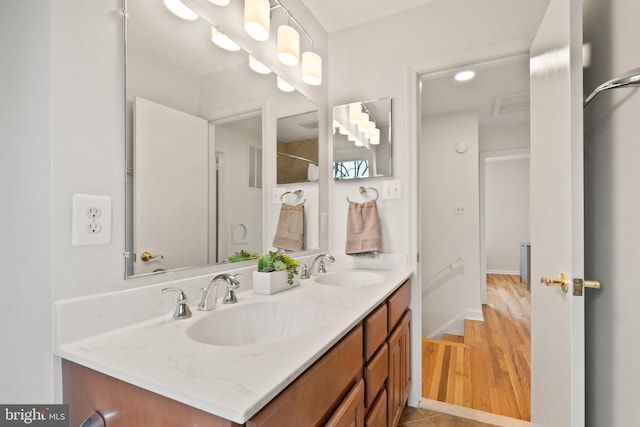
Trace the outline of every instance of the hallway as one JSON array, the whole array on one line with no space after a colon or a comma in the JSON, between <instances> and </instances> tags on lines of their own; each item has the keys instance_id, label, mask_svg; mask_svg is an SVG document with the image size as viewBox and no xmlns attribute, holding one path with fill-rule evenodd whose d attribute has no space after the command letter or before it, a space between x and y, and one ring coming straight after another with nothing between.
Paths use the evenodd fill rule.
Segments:
<instances>
[{"instance_id":1,"label":"hallway","mask_svg":"<svg viewBox=\"0 0 640 427\"><path fill-rule=\"evenodd\" d=\"M488 274L487 279L487 304L483 305L484 322L465 320L465 337L445 335L442 340L423 339L423 397L522 420L530 420L530 292L517 276Z\"/></svg>"}]
</instances>

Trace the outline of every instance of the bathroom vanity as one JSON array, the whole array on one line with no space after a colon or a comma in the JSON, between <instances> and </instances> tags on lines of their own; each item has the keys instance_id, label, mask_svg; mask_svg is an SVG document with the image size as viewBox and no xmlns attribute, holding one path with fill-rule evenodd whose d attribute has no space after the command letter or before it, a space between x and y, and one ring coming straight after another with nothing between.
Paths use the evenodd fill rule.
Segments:
<instances>
[{"instance_id":1,"label":"bathroom vanity","mask_svg":"<svg viewBox=\"0 0 640 427\"><path fill-rule=\"evenodd\" d=\"M299 287L275 295L263 296L248 292L240 293L238 307L217 307L221 312L238 308L243 304L274 304L281 309L288 304L307 304L305 312L314 304L323 314L314 320L314 327L279 341L237 345L211 345L189 339L190 328L212 313L194 312L193 319L177 320L164 317L59 345L57 353L63 360L64 401L70 404L71 424L76 426L95 409L105 417L107 426L153 425L260 426L317 425L396 426L406 402L411 382L410 369L411 290L410 271L386 271L377 273L382 279L379 283L331 285L321 284L312 279L303 282ZM349 281L358 277L350 270Z\"/></svg>"}]
</instances>

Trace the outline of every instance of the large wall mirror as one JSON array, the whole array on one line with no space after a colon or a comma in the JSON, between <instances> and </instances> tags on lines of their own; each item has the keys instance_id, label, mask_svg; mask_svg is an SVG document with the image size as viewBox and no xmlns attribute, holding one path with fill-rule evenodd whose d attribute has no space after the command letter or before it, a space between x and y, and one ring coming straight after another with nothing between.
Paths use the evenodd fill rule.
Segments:
<instances>
[{"instance_id":1,"label":"large wall mirror","mask_svg":"<svg viewBox=\"0 0 640 427\"><path fill-rule=\"evenodd\" d=\"M392 176L392 102L390 97L375 100L358 102L333 107L333 179L338 180Z\"/></svg>"},{"instance_id":2,"label":"large wall mirror","mask_svg":"<svg viewBox=\"0 0 640 427\"><path fill-rule=\"evenodd\" d=\"M180 19L167 10L162 1L127 0L126 49L126 149L127 156L126 249L125 277L237 261L240 253L261 253L270 249L277 219L268 182L277 182L266 174L276 174L276 148L266 150L268 144L275 144L281 133L275 131L280 118L297 117L310 128L304 136L306 141L315 139L315 153L305 151L304 157L317 164L317 106L297 91L286 93L277 89L275 74L261 75L248 67L248 54L242 50L226 51L212 43L212 24L201 17L192 21ZM313 182L314 188L306 192L311 209L306 209L307 220L315 230L318 219L318 182ZM317 235L306 242L305 249L319 247ZM274 153L271 159L264 153Z\"/></svg>"}]
</instances>

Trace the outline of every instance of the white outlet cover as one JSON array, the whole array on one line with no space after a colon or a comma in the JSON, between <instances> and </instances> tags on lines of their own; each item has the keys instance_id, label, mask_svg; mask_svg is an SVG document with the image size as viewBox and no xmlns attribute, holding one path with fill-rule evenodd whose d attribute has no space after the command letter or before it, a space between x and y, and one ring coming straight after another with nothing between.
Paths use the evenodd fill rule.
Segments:
<instances>
[{"instance_id":1,"label":"white outlet cover","mask_svg":"<svg viewBox=\"0 0 640 427\"><path fill-rule=\"evenodd\" d=\"M112 214L111 209L111 198L107 196L80 194L74 194L72 204L72 245L94 245L107 244L111 243ZM90 214L93 212L100 212L97 216Z\"/></svg>"},{"instance_id":2,"label":"white outlet cover","mask_svg":"<svg viewBox=\"0 0 640 427\"><path fill-rule=\"evenodd\" d=\"M397 199L401 199L401 180L384 180L383 183L383 198L389 200Z\"/></svg>"}]
</instances>

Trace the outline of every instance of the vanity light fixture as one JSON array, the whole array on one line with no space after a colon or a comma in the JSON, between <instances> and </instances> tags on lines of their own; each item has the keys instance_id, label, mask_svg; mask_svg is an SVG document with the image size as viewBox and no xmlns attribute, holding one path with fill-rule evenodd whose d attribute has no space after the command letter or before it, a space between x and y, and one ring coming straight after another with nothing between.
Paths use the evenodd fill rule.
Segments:
<instances>
[{"instance_id":1,"label":"vanity light fixture","mask_svg":"<svg viewBox=\"0 0 640 427\"><path fill-rule=\"evenodd\" d=\"M362 112L360 115L360 120L357 125L358 131L361 132L365 132L368 127L369 120L369 116L366 112Z\"/></svg>"},{"instance_id":2,"label":"vanity light fixture","mask_svg":"<svg viewBox=\"0 0 640 427\"><path fill-rule=\"evenodd\" d=\"M356 137L352 134L348 132L347 134L347 138L349 140L347 141L354 142L356 141Z\"/></svg>"},{"instance_id":3,"label":"vanity light fixture","mask_svg":"<svg viewBox=\"0 0 640 427\"><path fill-rule=\"evenodd\" d=\"M249 55L249 67L254 71L260 74L269 74L273 71L266 66L261 62L251 55Z\"/></svg>"},{"instance_id":4,"label":"vanity light fixture","mask_svg":"<svg viewBox=\"0 0 640 427\"><path fill-rule=\"evenodd\" d=\"M277 87L284 92L293 92L295 89L292 85L283 79L279 76L277 76Z\"/></svg>"},{"instance_id":5,"label":"vanity light fixture","mask_svg":"<svg viewBox=\"0 0 640 427\"><path fill-rule=\"evenodd\" d=\"M238 45L225 34L218 28L211 26L211 38L212 42L221 48L225 50L235 52L241 49L239 45Z\"/></svg>"},{"instance_id":6,"label":"vanity light fixture","mask_svg":"<svg viewBox=\"0 0 640 427\"><path fill-rule=\"evenodd\" d=\"M245 0L244 7L244 23L245 31L254 39L258 41L264 41L268 40L270 31L270 5L269 0Z\"/></svg>"},{"instance_id":7,"label":"vanity light fixture","mask_svg":"<svg viewBox=\"0 0 640 427\"><path fill-rule=\"evenodd\" d=\"M360 116L362 112L362 105L359 101L354 103L350 103L348 108L349 110L349 123L356 125L360 123Z\"/></svg>"},{"instance_id":8,"label":"vanity light fixture","mask_svg":"<svg viewBox=\"0 0 640 427\"><path fill-rule=\"evenodd\" d=\"M164 0L165 7L175 15L182 19L192 21L198 19L199 15L190 8L184 4L181 0Z\"/></svg>"},{"instance_id":9,"label":"vanity light fixture","mask_svg":"<svg viewBox=\"0 0 640 427\"><path fill-rule=\"evenodd\" d=\"M277 47L278 59L284 64L290 66L294 66L298 64L300 60L300 38L298 32L292 27L288 25L282 25L278 28L277 35Z\"/></svg>"},{"instance_id":10,"label":"vanity light fixture","mask_svg":"<svg viewBox=\"0 0 640 427\"><path fill-rule=\"evenodd\" d=\"M464 71L458 72L454 77L455 80L461 82L470 80L474 78L475 76L475 72L470 70L466 70Z\"/></svg>"},{"instance_id":11,"label":"vanity light fixture","mask_svg":"<svg viewBox=\"0 0 640 427\"><path fill-rule=\"evenodd\" d=\"M343 135L347 135L349 134L348 129L347 129L343 126L339 126L338 130L339 134Z\"/></svg>"},{"instance_id":12,"label":"vanity light fixture","mask_svg":"<svg viewBox=\"0 0 640 427\"><path fill-rule=\"evenodd\" d=\"M369 139L370 144L374 145L378 145L380 142L380 130L379 128L375 128L372 135Z\"/></svg>"},{"instance_id":13,"label":"vanity light fixture","mask_svg":"<svg viewBox=\"0 0 640 427\"><path fill-rule=\"evenodd\" d=\"M225 6L229 5L230 1L231 0L208 0L213 4L219 6Z\"/></svg>"},{"instance_id":14,"label":"vanity light fixture","mask_svg":"<svg viewBox=\"0 0 640 427\"><path fill-rule=\"evenodd\" d=\"M374 134L375 132L376 126L375 122L371 121L369 121L368 124L367 128L366 128L364 133L367 138L371 138Z\"/></svg>"},{"instance_id":15,"label":"vanity light fixture","mask_svg":"<svg viewBox=\"0 0 640 427\"><path fill-rule=\"evenodd\" d=\"M311 51L307 51L302 54L301 75L302 80L306 83L310 85L316 86L322 84L322 60L321 56Z\"/></svg>"}]
</instances>

